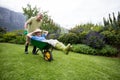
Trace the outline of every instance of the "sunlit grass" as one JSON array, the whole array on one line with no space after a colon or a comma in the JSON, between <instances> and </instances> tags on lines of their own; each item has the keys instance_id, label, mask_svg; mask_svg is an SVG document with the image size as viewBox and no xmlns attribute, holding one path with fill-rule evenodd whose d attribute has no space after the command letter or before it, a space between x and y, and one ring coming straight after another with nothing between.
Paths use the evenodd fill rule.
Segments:
<instances>
[{"instance_id":1,"label":"sunlit grass","mask_svg":"<svg viewBox=\"0 0 120 80\"><path fill-rule=\"evenodd\" d=\"M120 59L118 58L112 58L99 56L95 56L79 54L71 52L70 53L69 55L66 55L60 51L54 50L52 52L54 60L52 62L48 62L44 60L42 55L39 51L39 55L32 55L31 51L33 47L29 47L29 54L24 54L24 45L11 44L7 43L0 43L0 80L120 80Z\"/></svg>"}]
</instances>

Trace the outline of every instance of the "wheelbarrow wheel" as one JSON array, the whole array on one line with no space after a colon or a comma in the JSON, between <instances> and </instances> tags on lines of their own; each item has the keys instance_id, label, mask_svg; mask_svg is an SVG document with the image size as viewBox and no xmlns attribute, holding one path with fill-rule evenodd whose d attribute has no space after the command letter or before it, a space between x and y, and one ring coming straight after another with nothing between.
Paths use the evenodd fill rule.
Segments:
<instances>
[{"instance_id":1,"label":"wheelbarrow wheel","mask_svg":"<svg viewBox=\"0 0 120 80\"><path fill-rule=\"evenodd\" d=\"M44 54L44 58L46 61L50 61L53 60L52 55L50 51L45 51Z\"/></svg>"}]
</instances>

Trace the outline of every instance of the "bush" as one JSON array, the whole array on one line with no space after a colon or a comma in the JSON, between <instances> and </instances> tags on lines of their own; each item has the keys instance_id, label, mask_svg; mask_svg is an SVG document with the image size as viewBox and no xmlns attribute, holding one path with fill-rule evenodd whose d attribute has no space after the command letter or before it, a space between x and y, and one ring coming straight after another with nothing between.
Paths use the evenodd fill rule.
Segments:
<instances>
[{"instance_id":1,"label":"bush","mask_svg":"<svg viewBox=\"0 0 120 80\"><path fill-rule=\"evenodd\" d=\"M11 42L11 40L16 39L16 35L17 36L15 33L11 32L7 32L7 33L3 35L4 42Z\"/></svg>"},{"instance_id":2,"label":"bush","mask_svg":"<svg viewBox=\"0 0 120 80\"><path fill-rule=\"evenodd\" d=\"M0 34L0 42L4 42L3 35L4 34Z\"/></svg>"},{"instance_id":3,"label":"bush","mask_svg":"<svg viewBox=\"0 0 120 80\"><path fill-rule=\"evenodd\" d=\"M7 29L0 26L0 34L5 34L7 30L5 30Z\"/></svg>"},{"instance_id":4,"label":"bush","mask_svg":"<svg viewBox=\"0 0 120 80\"><path fill-rule=\"evenodd\" d=\"M7 33L2 35L2 37L0 34L1 39L0 37L0 42L7 42L11 43L24 44L25 42L25 36L21 33L24 31L20 30L22 31L18 30L20 31L17 30L12 32L7 32Z\"/></svg>"},{"instance_id":5,"label":"bush","mask_svg":"<svg viewBox=\"0 0 120 80\"><path fill-rule=\"evenodd\" d=\"M64 34L59 37L58 40L64 43L69 43L73 44L77 43L78 39L78 36L74 33L67 33L69 34Z\"/></svg>"},{"instance_id":6,"label":"bush","mask_svg":"<svg viewBox=\"0 0 120 80\"><path fill-rule=\"evenodd\" d=\"M120 45L120 34L117 34L113 31L104 31L100 33L106 37L104 38L106 43L112 45Z\"/></svg>"},{"instance_id":7,"label":"bush","mask_svg":"<svg viewBox=\"0 0 120 80\"><path fill-rule=\"evenodd\" d=\"M57 39L59 36L59 34L53 33L54 34L50 34L46 37L49 39Z\"/></svg>"},{"instance_id":8,"label":"bush","mask_svg":"<svg viewBox=\"0 0 120 80\"><path fill-rule=\"evenodd\" d=\"M89 32L86 36L84 41L83 42L83 43L96 49L102 49L100 48L104 47L105 43L104 38L105 37L97 32L93 31Z\"/></svg>"},{"instance_id":9,"label":"bush","mask_svg":"<svg viewBox=\"0 0 120 80\"><path fill-rule=\"evenodd\" d=\"M86 45L82 44L76 44L78 45L73 45L72 51L74 52L86 54L90 54L95 55L96 54L96 50Z\"/></svg>"},{"instance_id":10,"label":"bush","mask_svg":"<svg viewBox=\"0 0 120 80\"><path fill-rule=\"evenodd\" d=\"M86 54L96 55L107 56L116 56L118 54L118 50L115 48L109 45L105 45L102 49L95 49L89 46L82 44L76 44L78 45L73 45L72 51L74 52Z\"/></svg>"},{"instance_id":11,"label":"bush","mask_svg":"<svg viewBox=\"0 0 120 80\"><path fill-rule=\"evenodd\" d=\"M79 39L78 42L79 43L83 43L83 40L85 40L85 36L89 33L85 31L84 31L78 34Z\"/></svg>"},{"instance_id":12,"label":"bush","mask_svg":"<svg viewBox=\"0 0 120 80\"><path fill-rule=\"evenodd\" d=\"M98 50L99 54L99 55L108 56L116 56L118 51L117 50L117 49L109 45L105 45L101 50Z\"/></svg>"},{"instance_id":13,"label":"bush","mask_svg":"<svg viewBox=\"0 0 120 80\"><path fill-rule=\"evenodd\" d=\"M114 45L120 45L120 33L115 36L116 38L116 44Z\"/></svg>"},{"instance_id":14,"label":"bush","mask_svg":"<svg viewBox=\"0 0 120 80\"><path fill-rule=\"evenodd\" d=\"M15 43L20 44L24 44L26 40L25 37L26 36L17 36L15 40Z\"/></svg>"},{"instance_id":15,"label":"bush","mask_svg":"<svg viewBox=\"0 0 120 80\"><path fill-rule=\"evenodd\" d=\"M115 39L115 34L109 31L104 31L100 33L105 36L105 42L108 44L113 44L113 43Z\"/></svg>"}]
</instances>

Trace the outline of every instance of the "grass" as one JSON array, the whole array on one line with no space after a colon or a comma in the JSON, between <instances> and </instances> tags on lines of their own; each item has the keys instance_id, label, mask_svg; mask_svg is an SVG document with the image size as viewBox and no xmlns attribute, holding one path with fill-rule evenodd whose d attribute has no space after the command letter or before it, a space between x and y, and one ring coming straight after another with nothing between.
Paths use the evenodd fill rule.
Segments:
<instances>
[{"instance_id":1,"label":"grass","mask_svg":"<svg viewBox=\"0 0 120 80\"><path fill-rule=\"evenodd\" d=\"M40 52L39 51L39 55L32 55L31 51L33 47L29 47L29 54L24 54L24 45L11 44L7 43L0 43L0 80L120 80L120 59L118 58L114 58L98 56L94 56L81 54L77 54L72 52L71 51L69 55L67 55L64 54L60 51L55 50L52 52L53 54L54 61L50 62L45 61L42 56Z\"/></svg>"}]
</instances>

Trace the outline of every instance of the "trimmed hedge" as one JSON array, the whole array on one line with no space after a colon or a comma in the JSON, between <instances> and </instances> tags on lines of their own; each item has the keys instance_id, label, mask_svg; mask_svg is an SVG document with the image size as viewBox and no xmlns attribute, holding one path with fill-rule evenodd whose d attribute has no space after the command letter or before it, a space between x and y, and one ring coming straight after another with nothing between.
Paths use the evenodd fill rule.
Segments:
<instances>
[{"instance_id":1,"label":"trimmed hedge","mask_svg":"<svg viewBox=\"0 0 120 80\"><path fill-rule=\"evenodd\" d=\"M59 37L58 40L64 43L68 43L75 44L77 43L79 39L77 35L74 33L67 33L69 34L64 34Z\"/></svg>"},{"instance_id":2,"label":"trimmed hedge","mask_svg":"<svg viewBox=\"0 0 120 80\"><path fill-rule=\"evenodd\" d=\"M97 55L101 54L99 55L108 56L116 56L118 52L119 51L115 48L109 45L105 45L101 50L98 50L99 54Z\"/></svg>"},{"instance_id":3,"label":"trimmed hedge","mask_svg":"<svg viewBox=\"0 0 120 80\"><path fill-rule=\"evenodd\" d=\"M74 43L72 50L74 52L86 54L90 54L94 55L97 54L96 50L93 48L89 46L83 44L79 44L75 45Z\"/></svg>"},{"instance_id":4,"label":"trimmed hedge","mask_svg":"<svg viewBox=\"0 0 120 80\"><path fill-rule=\"evenodd\" d=\"M0 34L0 42L6 42L11 43L24 44L25 42L25 35L22 34L22 32L16 31L12 32L8 32L4 34Z\"/></svg>"},{"instance_id":5,"label":"trimmed hedge","mask_svg":"<svg viewBox=\"0 0 120 80\"><path fill-rule=\"evenodd\" d=\"M74 52L85 54L97 55L108 56L116 56L118 54L118 50L115 48L109 45L105 45L102 49L95 49L91 47L84 44L79 44L75 45L74 43L72 50Z\"/></svg>"},{"instance_id":6,"label":"trimmed hedge","mask_svg":"<svg viewBox=\"0 0 120 80\"><path fill-rule=\"evenodd\" d=\"M16 35L17 36L15 33L11 32L7 32L7 33L3 35L3 38L4 42L11 42L11 40L16 39Z\"/></svg>"}]
</instances>

